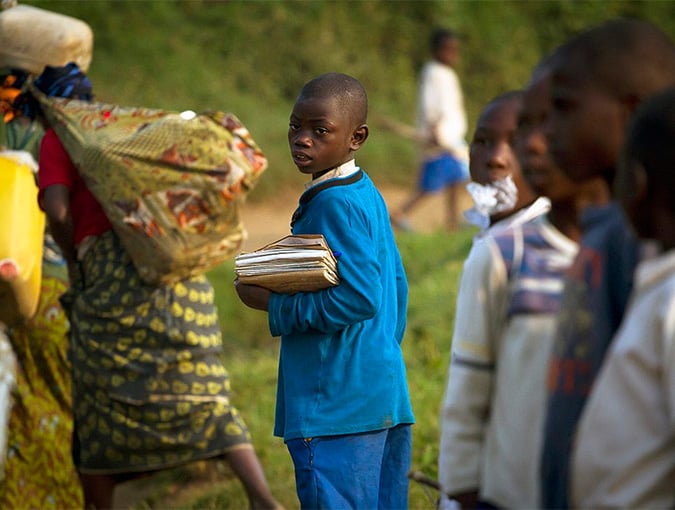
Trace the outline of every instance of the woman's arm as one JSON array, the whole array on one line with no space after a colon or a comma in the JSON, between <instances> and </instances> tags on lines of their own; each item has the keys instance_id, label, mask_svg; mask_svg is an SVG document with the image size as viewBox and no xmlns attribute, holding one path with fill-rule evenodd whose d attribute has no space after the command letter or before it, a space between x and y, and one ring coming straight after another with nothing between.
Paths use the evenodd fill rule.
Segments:
<instances>
[{"instance_id":1,"label":"woman's arm","mask_svg":"<svg viewBox=\"0 0 675 510\"><path fill-rule=\"evenodd\" d=\"M75 270L77 263L77 254L73 239L73 225L70 210L70 192L67 186L60 184L56 184L46 188L43 195L42 204L52 236L62 251L64 257L68 265L69 276L72 283L72 271Z\"/></svg>"}]
</instances>

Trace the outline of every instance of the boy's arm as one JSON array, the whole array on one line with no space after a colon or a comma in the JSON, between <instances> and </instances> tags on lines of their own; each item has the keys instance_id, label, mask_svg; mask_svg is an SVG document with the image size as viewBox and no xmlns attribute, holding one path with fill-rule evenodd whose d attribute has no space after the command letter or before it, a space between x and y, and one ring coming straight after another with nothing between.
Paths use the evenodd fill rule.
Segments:
<instances>
[{"instance_id":1,"label":"boy's arm","mask_svg":"<svg viewBox=\"0 0 675 510\"><path fill-rule=\"evenodd\" d=\"M338 260L339 285L315 292L303 292L291 295L274 293L270 295L268 308L270 332L274 336L280 336L285 334L312 331L319 331L325 333L333 333L353 324L372 318L380 309L383 291L380 274L382 270L376 254L377 247L370 235L370 220L363 210L355 210L351 204L334 196L323 201L315 207L321 210L321 216L313 222L318 232L323 234L332 250L341 254Z\"/></svg>"},{"instance_id":2,"label":"boy's arm","mask_svg":"<svg viewBox=\"0 0 675 510\"><path fill-rule=\"evenodd\" d=\"M439 458L439 481L444 491L454 497L475 498L481 485L481 461L488 418L490 413L498 337L504 322L507 291L506 270L497 248L489 238L476 241L464 265L457 302L451 361L441 419L441 436Z\"/></svg>"}]
</instances>

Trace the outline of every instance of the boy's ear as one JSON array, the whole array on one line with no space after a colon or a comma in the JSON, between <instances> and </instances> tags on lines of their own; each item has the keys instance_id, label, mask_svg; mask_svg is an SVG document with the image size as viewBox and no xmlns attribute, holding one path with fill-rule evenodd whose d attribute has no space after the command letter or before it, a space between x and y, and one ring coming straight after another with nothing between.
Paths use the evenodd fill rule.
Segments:
<instances>
[{"instance_id":1,"label":"boy's ear","mask_svg":"<svg viewBox=\"0 0 675 510\"><path fill-rule=\"evenodd\" d=\"M357 151L361 147L368 137L369 133L369 129L366 124L362 124L353 131L350 147L352 151Z\"/></svg>"}]
</instances>

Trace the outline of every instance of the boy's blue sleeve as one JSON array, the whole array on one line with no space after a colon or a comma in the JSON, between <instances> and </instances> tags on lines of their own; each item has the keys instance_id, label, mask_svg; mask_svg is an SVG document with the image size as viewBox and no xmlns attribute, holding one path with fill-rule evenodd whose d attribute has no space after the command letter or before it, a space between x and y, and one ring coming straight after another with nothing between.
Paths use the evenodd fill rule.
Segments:
<instances>
[{"instance_id":1,"label":"boy's blue sleeve","mask_svg":"<svg viewBox=\"0 0 675 510\"><path fill-rule=\"evenodd\" d=\"M321 216L312 220L312 228L317 228L316 233L323 234L333 252L341 252L338 262L339 285L316 292L304 292L291 295L285 294L272 294L269 301L268 311L270 332L274 337L293 333L313 331L331 334L353 324L372 318L380 309L383 291L381 280L381 270L376 251L378 247L370 233L370 221L365 211L354 207L349 202L333 197L329 200L323 200L320 206Z\"/></svg>"}]
</instances>

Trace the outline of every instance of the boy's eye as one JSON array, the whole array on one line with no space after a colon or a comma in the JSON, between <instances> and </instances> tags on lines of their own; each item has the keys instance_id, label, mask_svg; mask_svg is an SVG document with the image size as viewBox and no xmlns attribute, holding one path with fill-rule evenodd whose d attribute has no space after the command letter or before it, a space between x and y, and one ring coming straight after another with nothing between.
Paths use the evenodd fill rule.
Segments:
<instances>
[{"instance_id":1,"label":"boy's eye","mask_svg":"<svg viewBox=\"0 0 675 510\"><path fill-rule=\"evenodd\" d=\"M292 122L290 123L289 124L289 129L293 131L299 129L299 125L293 122Z\"/></svg>"},{"instance_id":2,"label":"boy's eye","mask_svg":"<svg viewBox=\"0 0 675 510\"><path fill-rule=\"evenodd\" d=\"M314 129L315 132L320 135L323 135L328 133L328 131L326 128L322 127L318 127Z\"/></svg>"}]
</instances>

